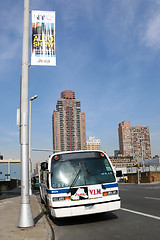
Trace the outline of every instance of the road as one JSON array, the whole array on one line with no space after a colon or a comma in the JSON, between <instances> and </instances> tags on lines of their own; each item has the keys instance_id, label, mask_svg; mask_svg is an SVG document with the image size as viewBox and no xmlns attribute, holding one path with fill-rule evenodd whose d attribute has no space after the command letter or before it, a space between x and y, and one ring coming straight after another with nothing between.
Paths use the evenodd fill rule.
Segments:
<instances>
[{"instance_id":1,"label":"road","mask_svg":"<svg viewBox=\"0 0 160 240\"><path fill-rule=\"evenodd\" d=\"M119 210L112 213L108 213L102 214L70 218L66 218L58 220L52 220L52 225L54 229L55 235L55 240L105 240L107 239L112 240L117 239L122 240L136 240L134 239L143 240L156 240L160 239L160 184L143 184L138 185L132 184L119 184L120 196L122 200L122 208Z\"/></svg>"}]
</instances>

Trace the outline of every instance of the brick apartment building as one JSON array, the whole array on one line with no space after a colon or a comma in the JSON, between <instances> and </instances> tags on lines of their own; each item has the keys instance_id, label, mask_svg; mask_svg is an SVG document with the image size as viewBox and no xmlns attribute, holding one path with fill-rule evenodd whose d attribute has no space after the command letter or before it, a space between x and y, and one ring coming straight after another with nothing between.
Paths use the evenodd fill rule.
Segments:
<instances>
[{"instance_id":1,"label":"brick apartment building","mask_svg":"<svg viewBox=\"0 0 160 240\"><path fill-rule=\"evenodd\" d=\"M132 156L134 160L138 161L137 162L145 160L151 159L151 151L150 134L149 127L139 126L130 126L130 121L124 121L120 123L119 124L118 132L119 136L119 151L122 155L127 156Z\"/></svg>"},{"instance_id":2,"label":"brick apartment building","mask_svg":"<svg viewBox=\"0 0 160 240\"><path fill-rule=\"evenodd\" d=\"M75 92L74 92L70 90L66 90L62 92L61 93L61 98L57 100L56 111L53 111L52 119L53 139L53 148L54 152L61 151L67 151L86 149L86 134L85 117L85 113L81 112L80 101L80 100L75 98Z\"/></svg>"}]
</instances>

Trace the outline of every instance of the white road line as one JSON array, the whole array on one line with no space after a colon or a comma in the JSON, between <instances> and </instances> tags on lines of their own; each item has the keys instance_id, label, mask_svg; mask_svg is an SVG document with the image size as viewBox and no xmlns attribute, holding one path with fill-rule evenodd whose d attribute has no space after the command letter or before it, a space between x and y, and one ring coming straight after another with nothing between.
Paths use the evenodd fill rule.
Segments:
<instances>
[{"instance_id":1,"label":"white road line","mask_svg":"<svg viewBox=\"0 0 160 240\"><path fill-rule=\"evenodd\" d=\"M160 198L147 197L144 198L154 200L160 200Z\"/></svg>"},{"instance_id":2,"label":"white road line","mask_svg":"<svg viewBox=\"0 0 160 240\"><path fill-rule=\"evenodd\" d=\"M121 208L121 210L129 212L140 215L151 218L155 219L160 220L160 217L148 214L147 214L140 212L134 211L129 209Z\"/></svg>"}]
</instances>

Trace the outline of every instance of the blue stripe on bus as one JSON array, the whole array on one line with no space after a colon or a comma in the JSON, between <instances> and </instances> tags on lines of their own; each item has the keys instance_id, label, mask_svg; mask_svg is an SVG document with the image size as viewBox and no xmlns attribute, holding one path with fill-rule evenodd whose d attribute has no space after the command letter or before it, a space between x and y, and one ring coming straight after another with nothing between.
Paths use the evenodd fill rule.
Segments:
<instances>
[{"instance_id":1,"label":"blue stripe on bus","mask_svg":"<svg viewBox=\"0 0 160 240\"><path fill-rule=\"evenodd\" d=\"M69 189L58 189L56 190L48 190L46 191L50 194L54 194L67 193Z\"/></svg>"},{"instance_id":2,"label":"blue stripe on bus","mask_svg":"<svg viewBox=\"0 0 160 240\"><path fill-rule=\"evenodd\" d=\"M118 187L118 183L113 183L115 184L104 184L102 185L106 188L111 188Z\"/></svg>"},{"instance_id":3,"label":"blue stripe on bus","mask_svg":"<svg viewBox=\"0 0 160 240\"><path fill-rule=\"evenodd\" d=\"M59 189L55 190L47 190L48 194L56 194L67 193L69 189ZM118 183L114 183L112 184L104 184L102 185L106 188L111 188L118 187ZM77 186L76 186L77 188L79 187Z\"/></svg>"}]
</instances>

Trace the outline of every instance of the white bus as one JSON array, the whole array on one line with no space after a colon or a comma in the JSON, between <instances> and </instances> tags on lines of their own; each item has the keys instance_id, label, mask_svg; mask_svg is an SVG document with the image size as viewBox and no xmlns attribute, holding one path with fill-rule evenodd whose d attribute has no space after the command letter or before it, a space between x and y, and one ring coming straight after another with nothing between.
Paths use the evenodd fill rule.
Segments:
<instances>
[{"instance_id":1,"label":"white bus","mask_svg":"<svg viewBox=\"0 0 160 240\"><path fill-rule=\"evenodd\" d=\"M60 152L54 154L45 162L41 163L40 178L40 191L41 201L45 203L50 215L57 218L84 215L107 212L117 210L120 208L121 201L119 195L118 189L118 185L113 167L111 162L108 157L104 152L96 150L92 151L85 150L83 151Z\"/></svg>"}]
</instances>

